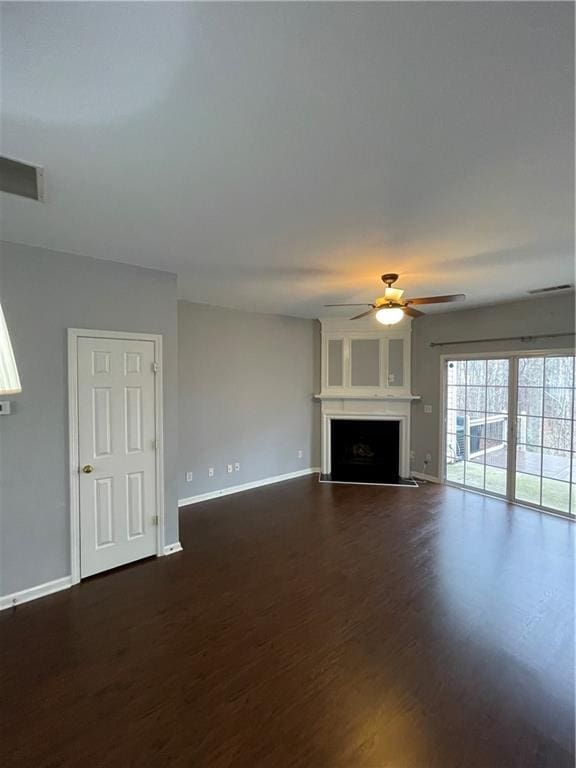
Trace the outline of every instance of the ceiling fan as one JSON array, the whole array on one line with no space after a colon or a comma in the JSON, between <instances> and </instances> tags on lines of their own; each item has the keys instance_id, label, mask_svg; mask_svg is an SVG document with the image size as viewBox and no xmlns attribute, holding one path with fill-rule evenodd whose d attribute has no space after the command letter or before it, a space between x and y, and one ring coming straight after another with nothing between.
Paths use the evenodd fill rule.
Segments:
<instances>
[{"instance_id":1,"label":"ceiling fan","mask_svg":"<svg viewBox=\"0 0 576 768\"><path fill-rule=\"evenodd\" d=\"M375 299L375 303L347 304L326 304L325 307L348 306L371 306L369 310L353 317L352 321L375 313L376 320L385 325L393 325L399 322L406 315L415 318L426 314L413 308L413 304L425 304L444 303L460 301L465 299L465 294L459 294L403 299L404 290L391 287L398 279L399 275L395 273L386 273L380 277L386 285L384 296Z\"/></svg>"}]
</instances>

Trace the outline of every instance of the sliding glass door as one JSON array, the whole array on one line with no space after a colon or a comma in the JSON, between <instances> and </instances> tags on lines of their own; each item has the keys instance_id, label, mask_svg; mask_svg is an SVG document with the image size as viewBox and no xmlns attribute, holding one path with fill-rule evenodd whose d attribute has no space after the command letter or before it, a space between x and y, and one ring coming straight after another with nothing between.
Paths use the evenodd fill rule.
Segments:
<instances>
[{"instance_id":1,"label":"sliding glass door","mask_svg":"<svg viewBox=\"0 0 576 768\"><path fill-rule=\"evenodd\" d=\"M444 380L445 401L444 422L444 480L449 483L500 496L544 509L565 514L576 514L576 497L574 486L576 481L574 399L575 364L574 356L557 354L444 359Z\"/></svg>"},{"instance_id":2,"label":"sliding glass door","mask_svg":"<svg viewBox=\"0 0 576 768\"><path fill-rule=\"evenodd\" d=\"M462 359L447 361L446 412L446 481L505 496L506 492L508 461L508 423L509 359Z\"/></svg>"},{"instance_id":3,"label":"sliding glass door","mask_svg":"<svg viewBox=\"0 0 576 768\"><path fill-rule=\"evenodd\" d=\"M515 466L515 499L565 513L576 510L571 506L572 476L576 469L573 464L575 446L573 446L574 430L574 357L531 356L518 358L517 423Z\"/></svg>"}]
</instances>

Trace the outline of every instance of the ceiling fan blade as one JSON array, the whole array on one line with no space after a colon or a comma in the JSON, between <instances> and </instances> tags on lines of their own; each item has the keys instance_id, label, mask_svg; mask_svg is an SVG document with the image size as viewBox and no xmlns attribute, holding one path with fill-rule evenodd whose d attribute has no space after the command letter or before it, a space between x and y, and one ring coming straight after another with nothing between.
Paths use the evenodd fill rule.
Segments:
<instances>
[{"instance_id":1,"label":"ceiling fan blade","mask_svg":"<svg viewBox=\"0 0 576 768\"><path fill-rule=\"evenodd\" d=\"M376 307L372 306L371 309L365 312L351 318L349 319L351 320L355 320L369 315L376 311Z\"/></svg>"},{"instance_id":2,"label":"ceiling fan blade","mask_svg":"<svg viewBox=\"0 0 576 768\"><path fill-rule=\"evenodd\" d=\"M455 294L453 295L436 296L428 297L410 298L405 300L405 304L425 304L444 303L461 301L465 299L465 294Z\"/></svg>"},{"instance_id":3,"label":"ceiling fan blade","mask_svg":"<svg viewBox=\"0 0 576 768\"><path fill-rule=\"evenodd\" d=\"M372 306L370 303L366 302L364 303L358 303L336 304L328 304L322 305L325 307L334 307L355 306Z\"/></svg>"},{"instance_id":4,"label":"ceiling fan blade","mask_svg":"<svg viewBox=\"0 0 576 768\"><path fill-rule=\"evenodd\" d=\"M425 313L407 306L406 305L403 309L404 313L409 316L416 318L425 315Z\"/></svg>"}]
</instances>

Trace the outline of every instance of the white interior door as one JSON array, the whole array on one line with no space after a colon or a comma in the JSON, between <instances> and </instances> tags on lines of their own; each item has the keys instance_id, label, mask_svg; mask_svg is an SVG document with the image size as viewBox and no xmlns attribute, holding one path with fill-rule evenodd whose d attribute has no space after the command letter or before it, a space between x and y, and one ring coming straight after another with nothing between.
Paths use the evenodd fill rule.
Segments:
<instances>
[{"instance_id":1,"label":"white interior door","mask_svg":"<svg viewBox=\"0 0 576 768\"><path fill-rule=\"evenodd\" d=\"M77 351L79 491L80 521L80 576L85 577L155 554L157 550L156 496L157 492L156 463L154 342L113 338L80 338Z\"/></svg>"}]
</instances>

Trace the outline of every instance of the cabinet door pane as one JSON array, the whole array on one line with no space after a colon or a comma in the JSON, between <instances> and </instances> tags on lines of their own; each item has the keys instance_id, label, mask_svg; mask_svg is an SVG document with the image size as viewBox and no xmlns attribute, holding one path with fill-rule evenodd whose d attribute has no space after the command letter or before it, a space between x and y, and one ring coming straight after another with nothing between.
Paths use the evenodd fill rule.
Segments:
<instances>
[{"instance_id":1,"label":"cabinet door pane","mask_svg":"<svg viewBox=\"0 0 576 768\"><path fill-rule=\"evenodd\" d=\"M388 385L391 387L404 387L404 339L390 339L389 344L388 377Z\"/></svg>"},{"instance_id":2,"label":"cabinet door pane","mask_svg":"<svg viewBox=\"0 0 576 768\"><path fill-rule=\"evenodd\" d=\"M343 386L343 341L340 339L328 340L328 386Z\"/></svg>"},{"instance_id":3,"label":"cabinet door pane","mask_svg":"<svg viewBox=\"0 0 576 768\"><path fill-rule=\"evenodd\" d=\"M380 383L380 343L378 339L353 339L351 342L351 386L378 387Z\"/></svg>"}]
</instances>

